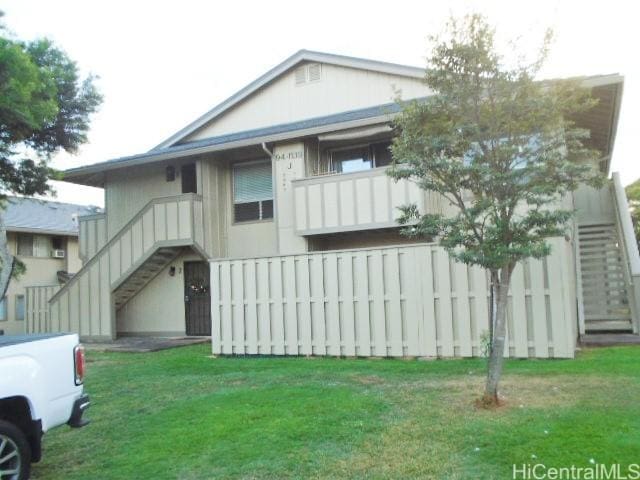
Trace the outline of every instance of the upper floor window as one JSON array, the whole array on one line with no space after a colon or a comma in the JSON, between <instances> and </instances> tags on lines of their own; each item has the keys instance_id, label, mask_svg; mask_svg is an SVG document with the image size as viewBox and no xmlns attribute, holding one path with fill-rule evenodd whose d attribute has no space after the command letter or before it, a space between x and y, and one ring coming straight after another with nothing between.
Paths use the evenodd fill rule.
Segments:
<instances>
[{"instance_id":1,"label":"upper floor window","mask_svg":"<svg viewBox=\"0 0 640 480\"><path fill-rule=\"evenodd\" d=\"M51 257L53 246L56 242L61 243L55 239L60 237L52 237L45 235L37 235L26 233L19 233L17 236L17 245L16 252L18 256L31 257Z\"/></svg>"},{"instance_id":2,"label":"upper floor window","mask_svg":"<svg viewBox=\"0 0 640 480\"><path fill-rule=\"evenodd\" d=\"M17 255L22 256L34 256L34 234L27 234L19 233L17 240Z\"/></svg>"},{"instance_id":3,"label":"upper floor window","mask_svg":"<svg viewBox=\"0 0 640 480\"><path fill-rule=\"evenodd\" d=\"M197 193L197 187L196 164L188 164L181 167L181 185L183 194L190 193Z\"/></svg>"},{"instance_id":4,"label":"upper floor window","mask_svg":"<svg viewBox=\"0 0 640 480\"><path fill-rule=\"evenodd\" d=\"M56 236L51 238L51 243L53 251L54 250L65 250L65 245L64 238L62 237Z\"/></svg>"},{"instance_id":5,"label":"upper floor window","mask_svg":"<svg viewBox=\"0 0 640 480\"><path fill-rule=\"evenodd\" d=\"M265 161L250 162L233 165L233 190L234 218L235 222L251 221L269 219L273 218L273 187L271 165L271 161Z\"/></svg>"},{"instance_id":6,"label":"upper floor window","mask_svg":"<svg viewBox=\"0 0 640 480\"><path fill-rule=\"evenodd\" d=\"M341 173L349 173L369 170L373 168L386 166L391 163L390 142L382 142L363 146L335 149L330 152L332 170Z\"/></svg>"}]
</instances>

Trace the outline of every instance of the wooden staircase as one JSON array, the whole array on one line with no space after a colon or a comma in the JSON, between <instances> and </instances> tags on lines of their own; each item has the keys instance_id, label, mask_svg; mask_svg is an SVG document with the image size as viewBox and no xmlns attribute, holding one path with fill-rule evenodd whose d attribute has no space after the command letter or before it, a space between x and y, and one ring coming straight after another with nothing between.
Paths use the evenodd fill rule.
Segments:
<instances>
[{"instance_id":1,"label":"wooden staircase","mask_svg":"<svg viewBox=\"0 0 640 480\"><path fill-rule=\"evenodd\" d=\"M623 252L616 225L612 223L579 224L578 231L580 262L585 328L585 333L608 332L633 332L632 313L629 300L629 282L626 275Z\"/></svg>"},{"instance_id":2,"label":"wooden staircase","mask_svg":"<svg viewBox=\"0 0 640 480\"><path fill-rule=\"evenodd\" d=\"M207 253L203 250L204 232L202 202L201 197L193 193L152 199L100 248L66 284L49 298L48 319L44 327L33 322L33 331L69 331L79 333L82 339L112 339L116 337L116 312L143 289L155 277L182 253L192 251L207 259Z\"/></svg>"},{"instance_id":3,"label":"wooden staircase","mask_svg":"<svg viewBox=\"0 0 640 480\"><path fill-rule=\"evenodd\" d=\"M151 255L128 277L114 290L113 295L116 311L123 306L140 291L181 253L182 249L178 248L160 248Z\"/></svg>"}]
</instances>

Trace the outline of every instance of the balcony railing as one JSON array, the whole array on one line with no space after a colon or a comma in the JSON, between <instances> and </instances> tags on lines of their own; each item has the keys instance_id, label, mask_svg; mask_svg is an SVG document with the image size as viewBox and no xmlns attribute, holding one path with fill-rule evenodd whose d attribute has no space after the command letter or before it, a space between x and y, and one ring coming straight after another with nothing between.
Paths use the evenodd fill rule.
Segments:
<instances>
[{"instance_id":1,"label":"balcony railing","mask_svg":"<svg viewBox=\"0 0 640 480\"><path fill-rule=\"evenodd\" d=\"M440 195L423 191L414 183L407 180L395 181L386 174L386 168L379 168L361 172L310 177L293 181L295 205L295 230L298 235L309 235L396 227L400 213L397 207L415 202L422 213L431 213L442 212L445 203Z\"/></svg>"},{"instance_id":2,"label":"balcony railing","mask_svg":"<svg viewBox=\"0 0 640 480\"><path fill-rule=\"evenodd\" d=\"M83 263L95 255L105 244L107 240L106 217L104 213L88 215L79 217L79 255Z\"/></svg>"}]
</instances>

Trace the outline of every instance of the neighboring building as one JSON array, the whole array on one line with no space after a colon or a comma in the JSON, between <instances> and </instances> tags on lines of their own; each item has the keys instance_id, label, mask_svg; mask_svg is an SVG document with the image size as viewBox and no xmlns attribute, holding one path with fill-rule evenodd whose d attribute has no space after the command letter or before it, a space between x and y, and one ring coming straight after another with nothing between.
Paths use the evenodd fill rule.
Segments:
<instances>
[{"instance_id":1,"label":"neighboring building","mask_svg":"<svg viewBox=\"0 0 640 480\"><path fill-rule=\"evenodd\" d=\"M396 207L413 200L424 211L448 213L452 207L440 196L420 190L407 180L395 183L384 173L390 160L391 122L399 107L393 102L398 90L404 99L428 97L420 68L301 50L149 152L68 170L64 180L105 189L105 213L80 219L80 254L85 266L68 284L46 302L34 297L31 312L46 312L46 321L33 322L29 330L73 330L90 340L129 335L212 335L213 353L478 356L483 332L487 330L487 277L482 271L452 262L442 248L434 244L409 242L399 234ZM510 315L508 356L573 357L577 335L595 331L639 332L634 275L640 276L637 248L627 239L629 218L619 184L612 181L601 191L585 188L561 201L579 211L569 236L551 239L554 254L546 260L529 262L515 271ZM590 144L603 153L599 168L608 175L624 81L618 74L581 78L601 102L575 121L592 132Z\"/></svg>"},{"instance_id":2,"label":"neighboring building","mask_svg":"<svg viewBox=\"0 0 640 480\"><path fill-rule=\"evenodd\" d=\"M6 334L25 333L26 294L25 286L56 286L70 274L77 272L82 266L78 250L78 216L95 213L97 208L29 198L8 197L6 207L2 214L7 231L7 239L10 252L18 258L26 266L26 272L17 279L11 279L5 298L0 303L0 329Z\"/></svg>"}]
</instances>

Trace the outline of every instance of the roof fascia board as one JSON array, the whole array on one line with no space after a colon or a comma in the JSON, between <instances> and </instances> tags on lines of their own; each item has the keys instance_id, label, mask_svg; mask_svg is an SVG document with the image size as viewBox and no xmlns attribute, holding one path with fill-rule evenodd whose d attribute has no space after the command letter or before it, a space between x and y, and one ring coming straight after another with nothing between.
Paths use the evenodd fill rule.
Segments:
<instances>
[{"instance_id":1,"label":"roof fascia board","mask_svg":"<svg viewBox=\"0 0 640 480\"><path fill-rule=\"evenodd\" d=\"M58 230L44 229L32 227L17 227L7 226L6 228L8 232L25 233L29 233L46 235L67 236L78 237L80 234L76 231L70 231Z\"/></svg>"},{"instance_id":2,"label":"roof fascia board","mask_svg":"<svg viewBox=\"0 0 640 480\"><path fill-rule=\"evenodd\" d=\"M586 88L592 88L620 83L620 84L624 83L624 76L617 74L610 74L608 75L603 75L591 77L587 77L582 80L582 85Z\"/></svg>"},{"instance_id":3,"label":"roof fascia board","mask_svg":"<svg viewBox=\"0 0 640 480\"><path fill-rule=\"evenodd\" d=\"M608 153L605 169L605 173L607 176L610 172L612 158L615 145L621 107L622 98L624 90L624 83L622 79L618 85L616 91L616 99L614 105L614 110L612 113L612 118L610 123L610 127Z\"/></svg>"},{"instance_id":4,"label":"roof fascia board","mask_svg":"<svg viewBox=\"0 0 640 480\"><path fill-rule=\"evenodd\" d=\"M152 149L152 151L168 147L179 141L248 97L300 62L305 61L325 63L351 68L376 71L401 76L424 78L425 70L420 68L378 61L311 51L301 50L256 79L200 117Z\"/></svg>"}]
</instances>

